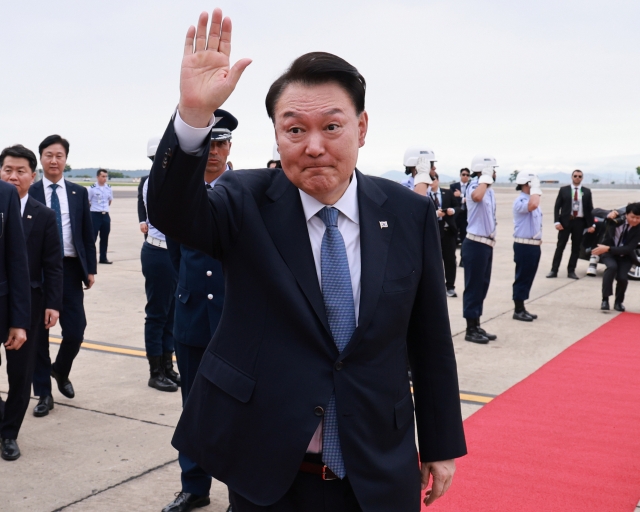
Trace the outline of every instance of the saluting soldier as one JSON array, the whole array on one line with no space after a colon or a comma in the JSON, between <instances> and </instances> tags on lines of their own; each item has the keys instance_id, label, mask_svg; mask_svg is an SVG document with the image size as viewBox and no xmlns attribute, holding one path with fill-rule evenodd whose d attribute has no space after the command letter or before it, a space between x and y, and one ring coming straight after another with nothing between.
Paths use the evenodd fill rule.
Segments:
<instances>
[{"instance_id":1,"label":"saluting soldier","mask_svg":"<svg viewBox=\"0 0 640 512\"><path fill-rule=\"evenodd\" d=\"M108 175L108 171L104 169L99 169L96 175L98 180L88 189L88 198L90 205L91 218L94 230L94 238L96 242L99 234L100 236L100 252L99 263L104 264L113 264L107 258L108 239L110 231L110 226L111 222L109 213L111 204L113 199L113 191L109 184L107 184Z\"/></svg>"}]
</instances>

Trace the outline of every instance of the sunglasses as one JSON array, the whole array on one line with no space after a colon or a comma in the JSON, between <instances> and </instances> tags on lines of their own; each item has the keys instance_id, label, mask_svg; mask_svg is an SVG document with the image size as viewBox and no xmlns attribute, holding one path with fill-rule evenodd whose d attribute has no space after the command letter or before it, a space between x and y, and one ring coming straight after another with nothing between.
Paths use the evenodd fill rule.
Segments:
<instances>
[{"instance_id":1,"label":"sunglasses","mask_svg":"<svg viewBox=\"0 0 640 512\"><path fill-rule=\"evenodd\" d=\"M584 177L581 175L573 175L573 178L578 178L582 179Z\"/></svg>"},{"instance_id":2,"label":"sunglasses","mask_svg":"<svg viewBox=\"0 0 640 512\"><path fill-rule=\"evenodd\" d=\"M460 175L463 177L467 177L471 175L470 174L464 173Z\"/></svg>"}]
</instances>

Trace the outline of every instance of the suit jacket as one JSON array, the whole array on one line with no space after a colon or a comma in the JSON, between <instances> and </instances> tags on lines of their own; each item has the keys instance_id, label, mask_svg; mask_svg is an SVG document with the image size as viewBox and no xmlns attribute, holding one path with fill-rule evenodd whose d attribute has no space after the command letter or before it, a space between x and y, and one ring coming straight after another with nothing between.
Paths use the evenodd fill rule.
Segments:
<instances>
[{"instance_id":1,"label":"suit jacket","mask_svg":"<svg viewBox=\"0 0 640 512\"><path fill-rule=\"evenodd\" d=\"M61 245L56 219L55 212L30 196L27 201L22 219L24 234L26 240L31 281L31 289L44 288L44 309L53 309L61 312L62 306L62 285L63 273Z\"/></svg>"},{"instance_id":2,"label":"suit jacket","mask_svg":"<svg viewBox=\"0 0 640 512\"><path fill-rule=\"evenodd\" d=\"M65 179L65 184L69 206L72 236L74 247L83 269L83 282L88 286L88 274L97 274L97 267L95 242L88 199L88 193L85 187L73 183ZM30 196L46 206L46 201L42 179L32 185L29 192Z\"/></svg>"},{"instance_id":3,"label":"suit jacket","mask_svg":"<svg viewBox=\"0 0 640 512\"><path fill-rule=\"evenodd\" d=\"M146 222L147 218L147 213L143 197L143 190L145 181L148 179L148 175L141 178L138 188L137 205L137 210L138 214L139 222L140 223Z\"/></svg>"},{"instance_id":4,"label":"suit jacket","mask_svg":"<svg viewBox=\"0 0 640 512\"><path fill-rule=\"evenodd\" d=\"M461 182L455 182L451 184L450 183L450 188L451 192L455 192L456 190L460 192L462 192L461 186ZM462 201L463 197L462 195L459 197L455 197L453 198L455 203L458 207L462 208ZM470 182L470 179L467 183L468 186Z\"/></svg>"},{"instance_id":5,"label":"suit jacket","mask_svg":"<svg viewBox=\"0 0 640 512\"><path fill-rule=\"evenodd\" d=\"M572 185L568 185L560 188L554 207L554 222L560 222L565 229L566 229L571 218L573 197L572 194ZM582 186L582 202L584 218L587 228L593 224L593 209L592 194L590 189Z\"/></svg>"},{"instance_id":6,"label":"suit jacket","mask_svg":"<svg viewBox=\"0 0 640 512\"><path fill-rule=\"evenodd\" d=\"M187 155L179 148L172 121L161 142L149 180L148 205L150 221L169 237L222 261L226 282L224 310L217 331L206 350L172 442L175 447L198 463L205 471L257 505L269 505L281 498L293 483L305 453L334 389L342 450L348 477L363 511L419 510L420 476L415 440L414 408L407 371L407 355L412 369L420 458L424 461L446 460L466 454L460 408L456 365L448 318L440 244L433 201L391 181L357 173L361 254L361 298L357 328L345 349L339 354L329 328L299 193L281 169L226 172L209 192L201 185L208 154L207 140L198 156Z\"/></svg>"},{"instance_id":7,"label":"suit jacket","mask_svg":"<svg viewBox=\"0 0 640 512\"><path fill-rule=\"evenodd\" d=\"M175 296L175 312L173 334L176 341L191 346L206 347L209 343L220 322L224 301L224 278L221 262L202 252L177 243L167 237L167 244L173 264L179 276Z\"/></svg>"},{"instance_id":8,"label":"suit jacket","mask_svg":"<svg viewBox=\"0 0 640 512\"><path fill-rule=\"evenodd\" d=\"M30 328L31 307L30 302L30 281L25 240L22 228L20 201L15 185L0 181L0 343L6 342L6 334L10 327L26 329Z\"/></svg>"},{"instance_id":9,"label":"suit jacket","mask_svg":"<svg viewBox=\"0 0 640 512\"><path fill-rule=\"evenodd\" d=\"M627 257L635 264L639 264L638 260L636 256L636 251L640 243L640 225L630 228L627 233L624 245L618 246L615 245L615 237L616 227L609 221L601 244L610 246L609 253L613 256Z\"/></svg>"},{"instance_id":10,"label":"suit jacket","mask_svg":"<svg viewBox=\"0 0 640 512\"><path fill-rule=\"evenodd\" d=\"M460 208L457 203L457 199L453 194L451 190L440 188L442 199L441 210L446 214L442 221L438 221L441 237L443 236L446 226L453 233L457 233L457 228L455 220ZM454 209L455 212L452 216L445 213L450 208Z\"/></svg>"}]
</instances>

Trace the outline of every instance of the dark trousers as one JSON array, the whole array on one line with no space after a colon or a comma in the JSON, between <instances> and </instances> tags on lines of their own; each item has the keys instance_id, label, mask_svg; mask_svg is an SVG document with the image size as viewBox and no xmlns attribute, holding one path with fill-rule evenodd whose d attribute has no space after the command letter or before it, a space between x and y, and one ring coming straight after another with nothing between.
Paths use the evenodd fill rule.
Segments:
<instances>
[{"instance_id":1,"label":"dark trousers","mask_svg":"<svg viewBox=\"0 0 640 512\"><path fill-rule=\"evenodd\" d=\"M273 505L263 506L256 505L231 490L229 492L230 502L234 512L361 512L362 510L358 503L348 478L327 481L323 481L320 475L298 472L293 484L284 496ZM321 455L307 454L304 459L314 459L321 460Z\"/></svg>"},{"instance_id":2,"label":"dark trousers","mask_svg":"<svg viewBox=\"0 0 640 512\"><path fill-rule=\"evenodd\" d=\"M461 251L461 255L464 266L464 271L465 289L463 295L463 317L469 319L475 319L481 317L483 310L483 302L486 297L490 283L493 257L493 249L491 246L465 238Z\"/></svg>"},{"instance_id":3,"label":"dark trousers","mask_svg":"<svg viewBox=\"0 0 640 512\"><path fill-rule=\"evenodd\" d=\"M461 209L456 217L456 223L458 230L458 235L457 240L458 238L459 243L462 243L466 237L466 230L468 222L467 221L467 210L465 209L463 210Z\"/></svg>"},{"instance_id":4,"label":"dark trousers","mask_svg":"<svg viewBox=\"0 0 640 512\"><path fill-rule=\"evenodd\" d=\"M529 299L530 291L538 268L541 255L541 247L537 245L529 245L514 242L513 246L514 252L514 261L516 265L515 274L515 280L513 284L513 301L525 301Z\"/></svg>"},{"instance_id":5,"label":"dark trousers","mask_svg":"<svg viewBox=\"0 0 640 512\"><path fill-rule=\"evenodd\" d=\"M445 228L441 233L441 245L445 274L446 289L454 289L455 285L457 266L456 257L457 234L453 229Z\"/></svg>"},{"instance_id":6,"label":"dark trousers","mask_svg":"<svg viewBox=\"0 0 640 512\"><path fill-rule=\"evenodd\" d=\"M190 346L176 341L175 348L178 369L181 377L181 388L183 405L187 400L206 347ZM182 492L190 493L198 495L209 495L211 486L212 478L199 466L184 454L179 453L179 460L181 471Z\"/></svg>"},{"instance_id":7,"label":"dark trousers","mask_svg":"<svg viewBox=\"0 0 640 512\"><path fill-rule=\"evenodd\" d=\"M164 353L173 352L175 344L173 334L174 308L174 295L177 284L177 273L171 262L168 249L157 247L144 242L141 251L142 272L145 278L145 289L147 300L145 308L145 347L148 356L159 356Z\"/></svg>"},{"instance_id":8,"label":"dark trousers","mask_svg":"<svg viewBox=\"0 0 640 512\"><path fill-rule=\"evenodd\" d=\"M0 437L4 439L17 439L20 428L29 405L31 393L31 385L35 366L38 340L44 330L44 317L43 290L39 288L32 288L31 297L31 327L27 334L27 340L19 350L6 350L6 363L9 387L8 396L4 409L4 414L0 424Z\"/></svg>"},{"instance_id":9,"label":"dark trousers","mask_svg":"<svg viewBox=\"0 0 640 512\"><path fill-rule=\"evenodd\" d=\"M568 221L568 225L562 230L558 231L558 238L557 245L552 264L552 271L558 272L563 254L570 236L571 238L571 252L567 268L569 272L574 272L576 267L584 232L586 226L584 218L576 218Z\"/></svg>"},{"instance_id":10,"label":"dark trousers","mask_svg":"<svg viewBox=\"0 0 640 512\"><path fill-rule=\"evenodd\" d=\"M99 261L103 262L107 260L107 255L108 239L110 231L111 222L109 212L91 212L91 218L94 231L94 241L97 241L98 235L100 235L99 254L100 252Z\"/></svg>"},{"instance_id":11,"label":"dark trousers","mask_svg":"<svg viewBox=\"0 0 640 512\"><path fill-rule=\"evenodd\" d=\"M78 258L64 257L63 262L63 303L59 320L61 328L62 340L55 362L51 364L49 352L49 344L48 329L39 338L38 343L36 365L33 382L35 396L46 396L51 395L51 380L50 376L52 368L63 377L67 377L70 373L73 362L79 351L84 337L84 332L87 324L83 302L84 295L83 286L83 271L81 262Z\"/></svg>"},{"instance_id":12,"label":"dark trousers","mask_svg":"<svg viewBox=\"0 0 640 512\"><path fill-rule=\"evenodd\" d=\"M600 263L606 264L606 269L603 276L602 289L602 297L608 299L613 293L613 283L614 279L617 281L615 299L615 303L623 303L629 279L628 273L633 265L632 261L628 257L614 256L608 253L600 254Z\"/></svg>"}]
</instances>

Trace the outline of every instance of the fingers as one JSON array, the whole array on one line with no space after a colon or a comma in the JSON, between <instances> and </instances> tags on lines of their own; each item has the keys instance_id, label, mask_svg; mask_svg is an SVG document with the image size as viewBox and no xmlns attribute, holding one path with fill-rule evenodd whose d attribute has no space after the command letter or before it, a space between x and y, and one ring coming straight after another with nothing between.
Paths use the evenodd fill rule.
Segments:
<instances>
[{"instance_id":1,"label":"fingers","mask_svg":"<svg viewBox=\"0 0 640 512\"><path fill-rule=\"evenodd\" d=\"M223 25L222 16L222 12L220 8L217 8L213 10L211 26L209 32L209 37L206 49L214 51L218 51L220 41L220 37L221 27Z\"/></svg>"},{"instance_id":2,"label":"fingers","mask_svg":"<svg viewBox=\"0 0 640 512\"><path fill-rule=\"evenodd\" d=\"M232 23L230 18L225 17L222 23L221 34L219 45L219 51L230 57L231 47L231 43Z\"/></svg>"},{"instance_id":3,"label":"fingers","mask_svg":"<svg viewBox=\"0 0 640 512\"><path fill-rule=\"evenodd\" d=\"M243 58L234 64L234 65L230 70L227 76L227 80L234 89L236 85L245 69L252 63L251 59Z\"/></svg>"},{"instance_id":4,"label":"fingers","mask_svg":"<svg viewBox=\"0 0 640 512\"><path fill-rule=\"evenodd\" d=\"M185 43L184 51L183 55L185 56L190 55L193 53L193 47L196 30L194 26L190 26L187 32Z\"/></svg>"},{"instance_id":5,"label":"fingers","mask_svg":"<svg viewBox=\"0 0 640 512\"><path fill-rule=\"evenodd\" d=\"M196 52L205 50L207 42L207 34L208 14L204 11L200 16L198 22L196 33L195 42L195 50Z\"/></svg>"},{"instance_id":6,"label":"fingers","mask_svg":"<svg viewBox=\"0 0 640 512\"><path fill-rule=\"evenodd\" d=\"M434 475L432 487L431 492L425 500L425 505L429 505L439 498L444 494L445 490L445 485L446 481L440 475L436 476Z\"/></svg>"}]
</instances>

